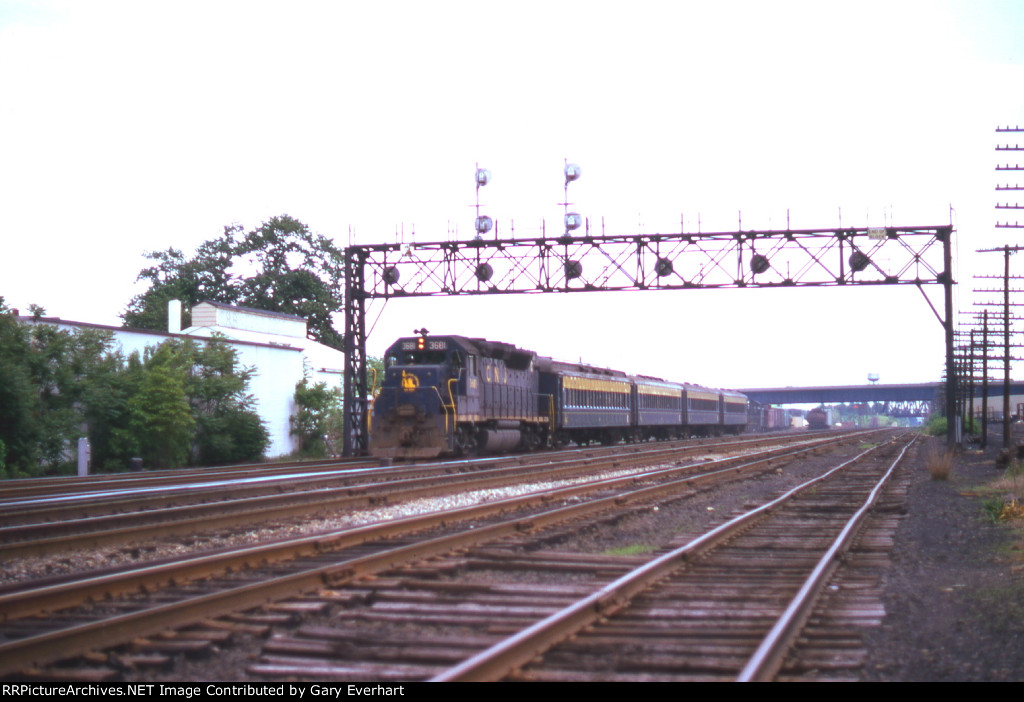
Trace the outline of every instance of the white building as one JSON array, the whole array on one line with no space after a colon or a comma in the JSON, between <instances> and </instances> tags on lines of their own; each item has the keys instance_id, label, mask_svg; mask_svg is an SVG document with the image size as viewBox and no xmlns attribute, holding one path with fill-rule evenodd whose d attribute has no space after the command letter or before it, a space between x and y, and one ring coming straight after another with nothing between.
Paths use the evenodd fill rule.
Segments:
<instances>
[{"instance_id":1,"label":"white building","mask_svg":"<svg viewBox=\"0 0 1024 702\"><path fill-rule=\"evenodd\" d=\"M307 373L311 383L325 382L329 388L343 388L344 353L307 338L307 321L299 316L209 302L201 302L192 309L193 326L181 330L181 304L172 300L169 332L163 332L101 325L44 317L37 320L29 316L18 317L19 321L51 324L65 330L96 329L111 332L117 347L127 356L134 352L143 353L145 349L171 338L192 339L200 344L217 333L236 350L239 365L255 369L248 391L255 399L255 408L268 431L269 441L267 457L285 456L298 448L298 442L290 432L290 418L295 412L294 395L296 386Z\"/></svg>"}]
</instances>

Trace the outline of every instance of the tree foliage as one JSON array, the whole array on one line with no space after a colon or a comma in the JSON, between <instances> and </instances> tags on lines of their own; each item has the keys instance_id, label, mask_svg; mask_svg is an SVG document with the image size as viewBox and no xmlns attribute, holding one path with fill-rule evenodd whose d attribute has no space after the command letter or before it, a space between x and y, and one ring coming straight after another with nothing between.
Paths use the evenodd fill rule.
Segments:
<instances>
[{"instance_id":1,"label":"tree foliage","mask_svg":"<svg viewBox=\"0 0 1024 702\"><path fill-rule=\"evenodd\" d=\"M332 315L341 310L344 272L344 253L325 237L313 234L305 224L287 215L280 215L247 232L239 225L226 226L221 237L204 242L190 259L175 248L145 254L156 264L141 271L137 280L150 282L149 289L132 299L122 317L127 326L159 330L167 329L167 301L179 298L188 309L205 300L303 316L308 320L311 337L334 348L343 348L342 336L333 328Z\"/></svg>"},{"instance_id":2,"label":"tree foliage","mask_svg":"<svg viewBox=\"0 0 1024 702\"><path fill-rule=\"evenodd\" d=\"M94 456L123 466L131 456L141 456L147 466L174 467L186 464L211 465L254 460L261 457L269 442L267 432L254 408L254 399L246 393L253 369L238 367L236 351L221 339L214 338L201 346L191 340L171 339L147 351L141 360L136 353L129 361L124 386L127 403L127 424L113 425L105 445L94 446Z\"/></svg>"},{"instance_id":3,"label":"tree foliage","mask_svg":"<svg viewBox=\"0 0 1024 702\"><path fill-rule=\"evenodd\" d=\"M11 315L0 296L0 441L4 442L7 466L17 472L36 473L43 466L54 466L66 461L68 443L82 432L82 406L103 380L105 370L111 362L105 356L112 337L108 333L92 330L83 330L73 334L48 324L23 324ZM41 318L42 308L38 308L33 317Z\"/></svg>"},{"instance_id":4,"label":"tree foliage","mask_svg":"<svg viewBox=\"0 0 1024 702\"><path fill-rule=\"evenodd\" d=\"M206 465L260 459L268 444L268 437L246 389L254 371L239 367L235 350L221 340L213 339L201 346L192 341L175 339L126 358L114 349L110 333L87 330L69 332L43 322L25 325L12 316L0 297L0 468L13 475L38 475L70 466L77 437L89 436L95 469L105 470L125 469L132 457L142 457L146 466L173 467L188 463Z\"/></svg>"},{"instance_id":5,"label":"tree foliage","mask_svg":"<svg viewBox=\"0 0 1024 702\"><path fill-rule=\"evenodd\" d=\"M191 341L174 342L187 359L186 394L197 422L195 439L194 460L203 466L253 460L262 456L268 444L268 436L254 408L254 399L245 392L254 373L253 368L239 368L236 351L221 339L215 338L200 347Z\"/></svg>"},{"instance_id":6,"label":"tree foliage","mask_svg":"<svg viewBox=\"0 0 1024 702\"><path fill-rule=\"evenodd\" d=\"M343 417L342 396L337 388L329 388L325 382L311 383L305 377L296 387L295 396L296 412L291 418L291 433L299 438L299 452L303 455L321 457L327 454L332 445L336 448L342 436L343 426Z\"/></svg>"},{"instance_id":7,"label":"tree foliage","mask_svg":"<svg viewBox=\"0 0 1024 702\"><path fill-rule=\"evenodd\" d=\"M197 421L191 414L188 399L185 393L185 370L166 346L162 345L148 359L137 387L128 402L129 416L129 427L137 441L137 447L146 465L170 468L180 467L187 462Z\"/></svg>"}]
</instances>

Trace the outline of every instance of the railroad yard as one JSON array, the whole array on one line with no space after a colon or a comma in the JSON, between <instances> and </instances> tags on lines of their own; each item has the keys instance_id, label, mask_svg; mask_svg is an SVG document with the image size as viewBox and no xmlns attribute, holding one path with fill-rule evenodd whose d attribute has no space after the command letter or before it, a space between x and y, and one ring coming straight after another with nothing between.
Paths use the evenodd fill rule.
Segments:
<instances>
[{"instance_id":1,"label":"railroad yard","mask_svg":"<svg viewBox=\"0 0 1024 702\"><path fill-rule=\"evenodd\" d=\"M595 447L494 458L377 467L375 461L264 466L9 482L1 486L0 675L8 679L163 681L405 680L1023 680L1024 600L1020 552L1008 547L1009 528L984 521L977 487L997 475L992 455L962 454L949 481L932 481L924 465L927 439L912 431L807 432Z\"/></svg>"}]
</instances>

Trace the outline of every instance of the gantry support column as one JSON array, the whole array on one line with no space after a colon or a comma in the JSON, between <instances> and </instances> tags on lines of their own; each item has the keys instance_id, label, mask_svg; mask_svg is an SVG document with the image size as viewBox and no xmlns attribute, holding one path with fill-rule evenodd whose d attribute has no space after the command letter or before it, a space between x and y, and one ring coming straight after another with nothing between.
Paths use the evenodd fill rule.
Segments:
<instances>
[{"instance_id":1,"label":"gantry support column","mask_svg":"<svg viewBox=\"0 0 1024 702\"><path fill-rule=\"evenodd\" d=\"M368 402L365 315L365 295L364 288L365 252L358 247L348 247L345 252L345 279L346 283L345 306L345 325L344 420L343 456L364 455L368 449Z\"/></svg>"}]
</instances>

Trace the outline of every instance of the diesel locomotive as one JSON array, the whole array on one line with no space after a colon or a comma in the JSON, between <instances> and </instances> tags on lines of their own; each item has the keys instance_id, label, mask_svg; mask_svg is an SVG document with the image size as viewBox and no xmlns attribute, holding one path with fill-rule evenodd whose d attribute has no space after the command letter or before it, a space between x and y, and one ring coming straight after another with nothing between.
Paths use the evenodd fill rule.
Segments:
<instances>
[{"instance_id":1,"label":"diesel locomotive","mask_svg":"<svg viewBox=\"0 0 1024 702\"><path fill-rule=\"evenodd\" d=\"M457 336L428 336L425 331L418 336L398 339L386 352L383 385L373 404L370 437L370 454L383 458L426 458L494 453L597 442L610 443L742 432L748 421L748 398L739 392L709 388L574 363L559 362L507 343Z\"/></svg>"}]
</instances>

